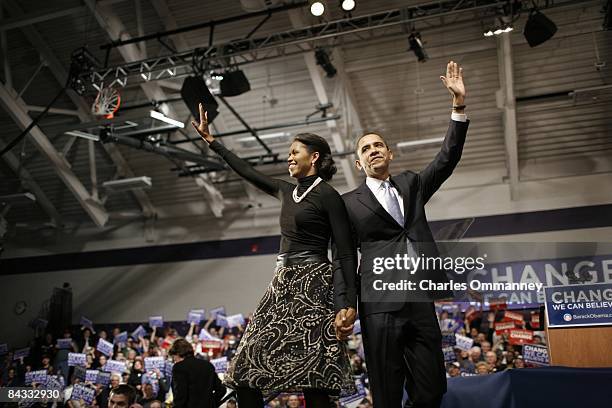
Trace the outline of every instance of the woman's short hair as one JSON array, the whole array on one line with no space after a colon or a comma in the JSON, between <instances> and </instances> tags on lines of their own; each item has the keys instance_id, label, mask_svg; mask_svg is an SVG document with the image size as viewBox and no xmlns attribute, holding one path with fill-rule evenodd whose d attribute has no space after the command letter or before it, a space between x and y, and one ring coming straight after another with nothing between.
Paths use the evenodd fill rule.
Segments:
<instances>
[{"instance_id":1,"label":"woman's short hair","mask_svg":"<svg viewBox=\"0 0 612 408\"><path fill-rule=\"evenodd\" d=\"M310 153L319 152L319 159L314 163L319 177L326 181L331 180L333 176L337 171L328 142L322 137L312 133L300 133L295 136L294 141L298 141L305 145Z\"/></svg>"},{"instance_id":2,"label":"woman's short hair","mask_svg":"<svg viewBox=\"0 0 612 408\"><path fill-rule=\"evenodd\" d=\"M194 351L192 346L186 339L180 338L174 341L168 353L172 356L172 355L176 355L182 358L186 358L186 357L194 355Z\"/></svg>"}]
</instances>

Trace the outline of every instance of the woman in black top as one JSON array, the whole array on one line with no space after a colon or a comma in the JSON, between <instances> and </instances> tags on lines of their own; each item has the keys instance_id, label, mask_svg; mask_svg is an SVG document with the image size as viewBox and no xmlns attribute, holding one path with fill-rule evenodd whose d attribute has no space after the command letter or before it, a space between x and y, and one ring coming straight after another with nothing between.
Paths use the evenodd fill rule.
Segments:
<instances>
[{"instance_id":1,"label":"woman in black top","mask_svg":"<svg viewBox=\"0 0 612 408\"><path fill-rule=\"evenodd\" d=\"M233 170L260 189L281 200L281 241L275 276L256 309L232 360L224 381L238 392L240 408L263 407L262 393L268 395L278 392L304 392L308 408L330 407L329 395L339 395L341 390L351 391L354 387L345 345L337 339L334 324L333 274L342 273L348 288L336 296L335 310L354 313L356 302L355 284L356 256L347 213L340 195L327 183L336 171L329 146L323 138L307 133L297 135L292 143L288 157L288 173L297 180L297 185L261 174L214 139L209 133L204 108L200 104L200 124L192 123L209 147L223 158ZM331 238L335 246L334 261L341 268L335 272L327 258L327 250Z\"/></svg>"}]
</instances>

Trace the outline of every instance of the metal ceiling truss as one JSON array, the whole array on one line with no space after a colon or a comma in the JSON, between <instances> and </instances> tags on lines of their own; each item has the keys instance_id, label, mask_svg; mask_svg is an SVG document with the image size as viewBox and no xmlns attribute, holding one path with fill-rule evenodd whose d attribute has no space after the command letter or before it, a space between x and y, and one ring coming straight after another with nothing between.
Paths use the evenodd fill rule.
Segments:
<instances>
[{"instance_id":1,"label":"metal ceiling truss","mask_svg":"<svg viewBox=\"0 0 612 408\"><path fill-rule=\"evenodd\" d=\"M82 80L90 84L116 84L124 87L128 80L142 82L188 75L196 71L202 72L225 67L229 65L239 65L312 51L321 41L326 40L326 46L333 46L341 43L345 44L389 35L386 29L436 18L453 16L474 11L484 12L497 10L506 5L507 1L483 0L447 0L433 2L356 17L342 19L302 28L298 28L257 38L245 38L218 45L213 45L184 52L122 64L111 67L97 68L81 74ZM134 46L134 42L127 42L120 48ZM399 29L394 35L403 32Z\"/></svg>"}]
</instances>

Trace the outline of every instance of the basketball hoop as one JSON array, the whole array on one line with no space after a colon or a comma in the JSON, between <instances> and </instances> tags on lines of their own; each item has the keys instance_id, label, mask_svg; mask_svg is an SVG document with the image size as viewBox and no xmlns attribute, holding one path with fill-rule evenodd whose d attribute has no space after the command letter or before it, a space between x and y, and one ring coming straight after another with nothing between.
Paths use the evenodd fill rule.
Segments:
<instances>
[{"instance_id":1,"label":"basketball hoop","mask_svg":"<svg viewBox=\"0 0 612 408\"><path fill-rule=\"evenodd\" d=\"M120 105L121 99L119 92L115 89L109 86L100 89L96 98L92 106L92 112L94 115L106 117L104 118L108 119L112 119L114 116L114 114L118 109Z\"/></svg>"}]
</instances>

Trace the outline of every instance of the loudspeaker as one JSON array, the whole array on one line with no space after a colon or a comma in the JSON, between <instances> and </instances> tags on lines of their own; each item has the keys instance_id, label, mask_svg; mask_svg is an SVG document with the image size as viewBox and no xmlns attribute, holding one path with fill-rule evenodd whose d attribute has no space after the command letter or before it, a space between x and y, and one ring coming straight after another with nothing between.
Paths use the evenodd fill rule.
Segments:
<instances>
[{"instance_id":1,"label":"loudspeaker","mask_svg":"<svg viewBox=\"0 0 612 408\"><path fill-rule=\"evenodd\" d=\"M532 10L526 23L524 30L524 35L530 47L534 47L543 43L551 38L557 32L557 27L554 22L549 19L543 14L536 10Z\"/></svg>"},{"instance_id":2,"label":"loudspeaker","mask_svg":"<svg viewBox=\"0 0 612 408\"><path fill-rule=\"evenodd\" d=\"M203 104L206 111L207 111L208 123L212 123L215 118L218 114L218 103L210 92L203 78L191 76L184 80L181 90L181 96L185 103L196 120L199 121L200 116L198 107L199 103Z\"/></svg>"},{"instance_id":3,"label":"loudspeaker","mask_svg":"<svg viewBox=\"0 0 612 408\"><path fill-rule=\"evenodd\" d=\"M223 78L220 83L221 95L225 97L237 96L250 90L250 84L243 71L239 70L229 71L223 73Z\"/></svg>"}]
</instances>

